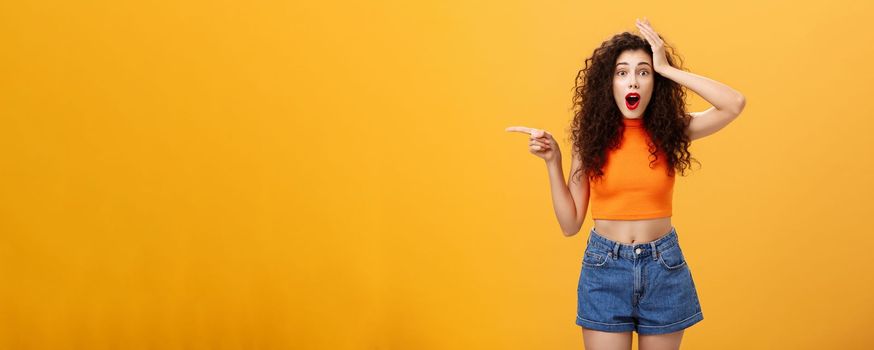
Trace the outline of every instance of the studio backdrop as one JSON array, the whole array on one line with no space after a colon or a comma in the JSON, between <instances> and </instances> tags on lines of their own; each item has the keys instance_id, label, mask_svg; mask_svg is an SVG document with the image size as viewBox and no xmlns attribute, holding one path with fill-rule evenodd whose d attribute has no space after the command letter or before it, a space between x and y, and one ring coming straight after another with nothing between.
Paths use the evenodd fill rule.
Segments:
<instances>
[{"instance_id":1,"label":"studio backdrop","mask_svg":"<svg viewBox=\"0 0 874 350\"><path fill-rule=\"evenodd\" d=\"M564 237L553 212L545 163L528 153L526 136L503 131L519 124L551 131L560 141L566 178L570 165L571 91L577 71L600 43L621 31L636 31L633 20L646 16L681 57L685 70L720 81L745 94L747 105L740 117L718 133L693 142L689 151L701 163L676 181L672 216L700 297L705 320L686 331L684 349L871 349L874 342L865 329L874 323L874 273L871 269L874 156L871 58L874 54L871 4L857 1L763 3L531 1L51 1L4 1L0 10L0 349L582 349L581 331L575 323L576 291L591 215L576 236ZM687 111L703 111L711 105L690 91Z\"/></svg>"}]
</instances>

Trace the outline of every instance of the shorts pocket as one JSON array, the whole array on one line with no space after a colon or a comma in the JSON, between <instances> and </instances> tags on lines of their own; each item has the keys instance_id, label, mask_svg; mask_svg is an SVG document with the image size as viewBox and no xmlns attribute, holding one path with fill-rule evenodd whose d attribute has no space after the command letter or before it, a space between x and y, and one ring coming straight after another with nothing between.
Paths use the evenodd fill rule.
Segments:
<instances>
[{"instance_id":1,"label":"shorts pocket","mask_svg":"<svg viewBox=\"0 0 874 350\"><path fill-rule=\"evenodd\" d=\"M686 265L685 258L678 244L666 250L658 252L659 256L658 259L662 266L663 267L669 270L673 270L678 269Z\"/></svg>"},{"instance_id":2,"label":"shorts pocket","mask_svg":"<svg viewBox=\"0 0 874 350\"><path fill-rule=\"evenodd\" d=\"M583 266L596 267L603 266L607 261L607 256L601 253L592 252L587 250L584 254L583 262Z\"/></svg>"}]
</instances>

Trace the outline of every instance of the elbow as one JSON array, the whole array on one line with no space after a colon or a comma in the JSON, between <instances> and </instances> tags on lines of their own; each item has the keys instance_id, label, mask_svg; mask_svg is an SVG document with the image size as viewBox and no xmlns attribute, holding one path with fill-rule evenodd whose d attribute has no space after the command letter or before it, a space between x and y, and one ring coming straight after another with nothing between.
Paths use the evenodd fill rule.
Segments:
<instances>
[{"instance_id":1,"label":"elbow","mask_svg":"<svg viewBox=\"0 0 874 350\"><path fill-rule=\"evenodd\" d=\"M741 113L745 107L745 97L741 94L740 93L735 104L735 108L734 113L736 116L741 114Z\"/></svg>"},{"instance_id":2,"label":"elbow","mask_svg":"<svg viewBox=\"0 0 874 350\"><path fill-rule=\"evenodd\" d=\"M579 220L581 221L575 223L572 227L568 228L562 227L562 234L566 237L571 237L576 235L580 230L582 226L582 221L584 220Z\"/></svg>"}]
</instances>

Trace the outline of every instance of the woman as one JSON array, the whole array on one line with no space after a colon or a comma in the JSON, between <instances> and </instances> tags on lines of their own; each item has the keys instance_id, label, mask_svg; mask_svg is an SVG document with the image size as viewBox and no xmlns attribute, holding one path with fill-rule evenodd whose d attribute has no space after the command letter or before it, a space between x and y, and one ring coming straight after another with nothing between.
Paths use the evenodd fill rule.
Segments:
<instances>
[{"instance_id":1,"label":"woman","mask_svg":"<svg viewBox=\"0 0 874 350\"><path fill-rule=\"evenodd\" d=\"M684 175L692 160L688 148L692 140L713 134L734 120L746 106L744 96L726 85L682 70L672 52L667 56L665 42L645 19L636 23L641 36L626 32L617 34L597 48L576 76L574 100L575 114L571 131L573 150L568 184L564 183L560 149L550 132L526 127L511 127L506 130L529 133L529 151L546 161L556 216L565 236L573 236L580 230L590 203L594 226L589 234L579 281L576 325L581 325L585 347L591 349L631 349L633 331L638 332L640 349L678 349L685 329L702 320L703 315L690 270L680 248L676 230L671 222L675 169ZM683 86L689 88L714 106L702 112L686 113Z\"/></svg>"}]
</instances>

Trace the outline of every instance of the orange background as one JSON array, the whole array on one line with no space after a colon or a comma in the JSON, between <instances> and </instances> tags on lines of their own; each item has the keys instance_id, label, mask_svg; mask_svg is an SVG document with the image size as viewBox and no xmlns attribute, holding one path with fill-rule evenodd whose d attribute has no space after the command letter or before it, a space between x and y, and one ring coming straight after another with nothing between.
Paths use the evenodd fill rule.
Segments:
<instances>
[{"instance_id":1,"label":"orange background","mask_svg":"<svg viewBox=\"0 0 874 350\"><path fill-rule=\"evenodd\" d=\"M634 18L648 16L656 30L678 48L689 71L723 82L747 96L746 111L723 131L695 142L690 151L704 165L676 182L673 219L696 281L706 319L686 332L684 349L769 349L872 348L874 341L863 330L874 322L874 274L868 266L874 232L868 226L874 194L870 94L873 31L868 24L873 5L856 1L710 4L701 2L628 4L569 2L446 1L304 2L145 1L7 2L0 5L0 116L0 349L581 349L581 330L574 324L577 282L590 216L577 236L563 238L552 209L545 165L527 151L527 137L503 130L512 124L543 128L562 138L566 173L570 165L568 135L572 79L595 47L615 33L634 29ZM710 105L692 92L689 111L705 110Z\"/></svg>"}]
</instances>

